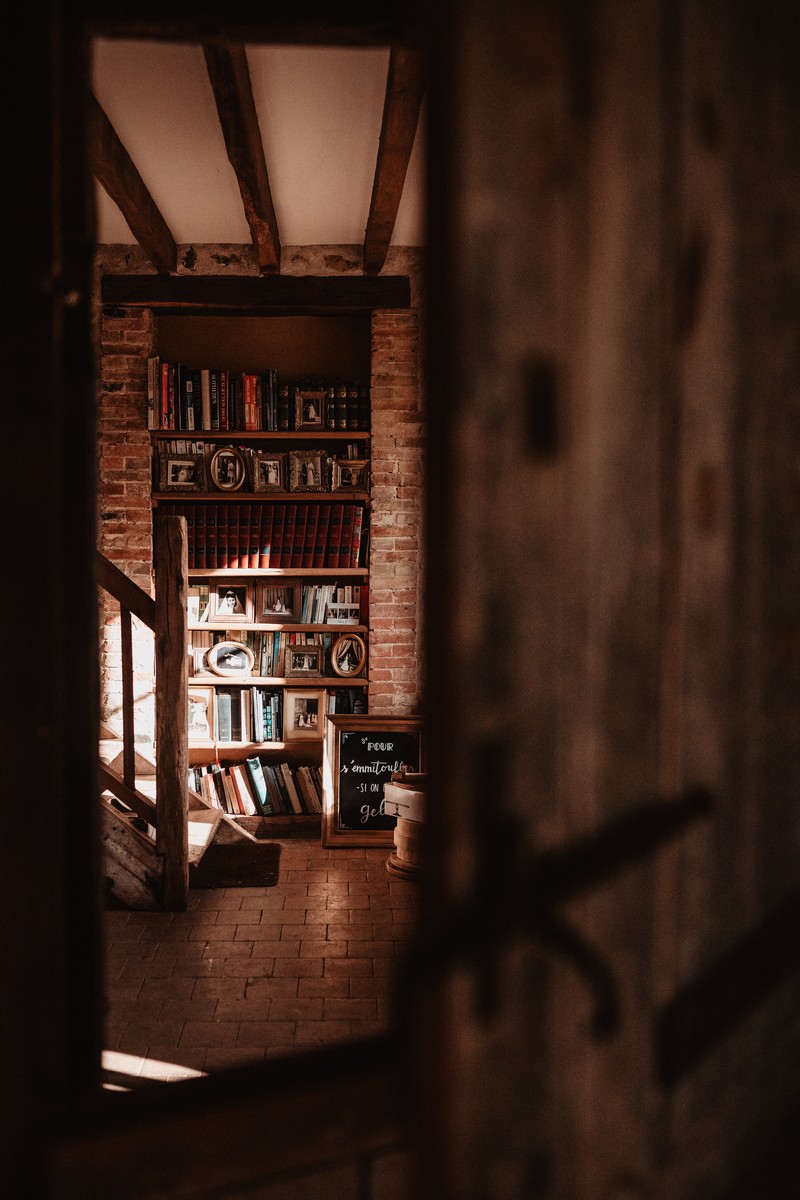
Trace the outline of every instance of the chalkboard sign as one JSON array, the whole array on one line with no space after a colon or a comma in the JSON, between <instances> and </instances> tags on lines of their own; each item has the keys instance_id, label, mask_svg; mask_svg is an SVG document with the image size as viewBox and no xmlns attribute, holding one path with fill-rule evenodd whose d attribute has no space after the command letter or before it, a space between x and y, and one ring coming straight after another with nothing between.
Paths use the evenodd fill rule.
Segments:
<instances>
[{"instance_id":1,"label":"chalkboard sign","mask_svg":"<svg viewBox=\"0 0 800 1200\"><path fill-rule=\"evenodd\" d=\"M325 743L324 780L323 845L328 846L392 846L396 818L383 812L384 786L402 766L415 772L423 770L423 742L422 725L420 719L341 715L327 717Z\"/></svg>"}]
</instances>

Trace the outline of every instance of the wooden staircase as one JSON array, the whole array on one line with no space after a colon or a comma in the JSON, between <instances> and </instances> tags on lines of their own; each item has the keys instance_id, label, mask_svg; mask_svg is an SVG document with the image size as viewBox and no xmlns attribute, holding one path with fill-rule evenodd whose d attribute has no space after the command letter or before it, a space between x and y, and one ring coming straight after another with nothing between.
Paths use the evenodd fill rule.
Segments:
<instances>
[{"instance_id":1,"label":"wooden staircase","mask_svg":"<svg viewBox=\"0 0 800 1200\"><path fill-rule=\"evenodd\" d=\"M97 552L97 584L119 605L122 657L122 728L101 727L98 774L101 806L106 903L134 909L179 911L186 908L190 881L197 886L230 886L265 881L276 862L275 844L257 838L188 787L187 721L186 524L183 518L171 517L155 521L156 599L149 596L103 556ZM155 721L157 756L150 757L135 745L132 615L155 632Z\"/></svg>"}]
</instances>

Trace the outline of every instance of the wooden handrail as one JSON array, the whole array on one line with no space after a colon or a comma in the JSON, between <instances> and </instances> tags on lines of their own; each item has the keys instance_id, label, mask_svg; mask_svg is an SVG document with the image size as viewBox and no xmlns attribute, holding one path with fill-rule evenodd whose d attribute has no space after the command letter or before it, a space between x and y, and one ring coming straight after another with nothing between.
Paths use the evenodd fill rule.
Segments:
<instances>
[{"instance_id":1,"label":"wooden handrail","mask_svg":"<svg viewBox=\"0 0 800 1200\"><path fill-rule=\"evenodd\" d=\"M156 849L163 859L163 907L168 910L185 910L188 898L188 752L186 720L188 701L186 662L188 639L186 609L187 569L187 535L185 518L157 516L154 535L154 562L157 594L155 601L118 568L97 551L96 568L98 584L119 603L122 670L123 780L101 766L100 777L103 786L156 829ZM155 632L155 683L156 799L154 806L144 814L135 785L134 676L133 665L132 614Z\"/></svg>"}]
</instances>

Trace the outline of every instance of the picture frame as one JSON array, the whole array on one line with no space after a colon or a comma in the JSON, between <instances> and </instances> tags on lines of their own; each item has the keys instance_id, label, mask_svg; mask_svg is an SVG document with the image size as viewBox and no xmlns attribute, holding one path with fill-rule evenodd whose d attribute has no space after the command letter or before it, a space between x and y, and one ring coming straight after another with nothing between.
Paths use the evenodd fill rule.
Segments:
<instances>
[{"instance_id":1,"label":"picture frame","mask_svg":"<svg viewBox=\"0 0 800 1200\"><path fill-rule=\"evenodd\" d=\"M425 742L423 722L419 717L385 717L365 715L329 714L326 719L323 755L323 790L322 843L324 847L394 846L394 830L397 818L383 812L384 786L403 766L414 772L424 770Z\"/></svg>"},{"instance_id":2,"label":"picture frame","mask_svg":"<svg viewBox=\"0 0 800 1200\"><path fill-rule=\"evenodd\" d=\"M159 487L162 492L188 492L205 490L205 463L203 454L172 453L162 452L159 461L160 472Z\"/></svg>"},{"instance_id":3,"label":"picture frame","mask_svg":"<svg viewBox=\"0 0 800 1200\"><path fill-rule=\"evenodd\" d=\"M299 582L283 580L279 583L271 583L261 582L257 584L254 611L254 622L258 624L268 624L288 622L299 622L301 613L301 594Z\"/></svg>"},{"instance_id":4,"label":"picture frame","mask_svg":"<svg viewBox=\"0 0 800 1200\"><path fill-rule=\"evenodd\" d=\"M247 477L246 463L242 452L234 446L222 446L213 451L209 465L209 472L212 484L218 491L231 492L239 490L245 482Z\"/></svg>"},{"instance_id":5,"label":"picture frame","mask_svg":"<svg viewBox=\"0 0 800 1200\"><path fill-rule=\"evenodd\" d=\"M326 391L321 385L298 386L294 387L295 425L295 430L321 430L325 429L326 403Z\"/></svg>"},{"instance_id":6,"label":"picture frame","mask_svg":"<svg viewBox=\"0 0 800 1200\"><path fill-rule=\"evenodd\" d=\"M325 716L325 701L326 693L324 689L313 690L306 688L285 688L284 693L284 742L304 740L321 740L323 736L323 728Z\"/></svg>"},{"instance_id":7,"label":"picture frame","mask_svg":"<svg viewBox=\"0 0 800 1200\"><path fill-rule=\"evenodd\" d=\"M273 453L255 452L253 459L253 492L287 491L287 467L285 454Z\"/></svg>"},{"instance_id":8,"label":"picture frame","mask_svg":"<svg viewBox=\"0 0 800 1200\"><path fill-rule=\"evenodd\" d=\"M326 610L325 623L331 625L358 625L360 621L360 603L349 603L333 602L328 604Z\"/></svg>"},{"instance_id":9,"label":"picture frame","mask_svg":"<svg viewBox=\"0 0 800 1200\"><path fill-rule=\"evenodd\" d=\"M288 678L294 677L315 678L322 676L323 648L319 645L299 644L287 646L285 651L284 676Z\"/></svg>"},{"instance_id":10,"label":"picture frame","mask_svg":"<svg viewBox=\"0 0 800 1200\"><path fill-rule=\"evenodd\" d=\"M294 450L289 452L289 491L320 492L327 490L326 452L322 449L303 451Z\"/></svg>"},{"instance_id":11,"label":"picture frame","mask_svg":"<svg viewBox=\"0 0 800 1200\"><path fill-rule=\"evenodd\" d=\"M244 644L236 641L224 641L216 644L209 649L206 654L206 663L210 671L217 675L229 678L245 678L251 674L254 666L254 655L252 650Z\"/></svg>"},{"instance_id":12,"label":"picture frame","mask_svg":"<svg viewBox=\"0 0 800 1200\"><path fill-rule=\"evenodd\" d=\"M360 676L363 672L366 664L367 650L365 641L359 634L344 634L335 639L331 648L331 668L336 675L346 678L352 678Z\"/></svg>"},{"instance_id":13,"label":"picture frame","mask_svg":"<svg viewBox=\"0 0 800 1200\"><path fill-rule=\"evenodd\" d=\"M212 741L214 737L214 688L209 686L198 686L190 685L188 689L188 740L190 744L206 741Z\"/></svg>"},{"instance_id":14,"label":"picture frame","mask_svg":"<svg viewBox=\"0 0 800 1200\"><path fill-rule=\"evenodd\" d=\"M334 458L331 462L331 491L369 493L369 477L370 459L338 459Z\"/></svg>"},{"instance_id":15,"label":"picture frame","mask_svg":"<svg viewBox=\"0 0 800 1200\"><path fill-rule=\"evenodd\" d=\"M253 605L251 588L245 583L234 580L212 582L209 592L209 622L222 625L243 624L252 621Z\"/></svg>"}]
</instances>

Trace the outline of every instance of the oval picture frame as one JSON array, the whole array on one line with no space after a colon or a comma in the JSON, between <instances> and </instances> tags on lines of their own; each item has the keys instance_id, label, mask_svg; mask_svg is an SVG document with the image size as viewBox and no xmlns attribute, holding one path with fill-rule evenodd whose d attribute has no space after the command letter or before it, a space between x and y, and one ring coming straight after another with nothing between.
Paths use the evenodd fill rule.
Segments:
<instances>
[{"instance_id":1,"label":"oval picture frame","mask_svg":"<svg viewBox=\"0 0 800 1200\"><path fill-rule=\"evenodd\" d=\"M243 643L232 641L218 643L210 648L206 655L206 662L209 668L214 674L228 678L242 678L251 674L255 661L253 651Z\"/></svg>"},{"instance_id":2,"label":"oval picture frame","mask_svg":"<svg viewBox=\"0 0 800 1200\"><path fill-rule=\"evenodd\" d=\"M209 466L209 473L214 487L221 491L231 492L239 490L244 484L246 477L245 461L239 450L231 446L224 446L218 448L212 455Z\"/></svg>"},{"instance_id":3,"label":"oval picture frame","mask_svg":"<svg viewBox=\"0 0 800 1200\"><path fill-rule=\"evenodd\" d=\"M331 646L331 668L338 677L357 677L363 672L366 661L366 643L360 635L353 633L340 635Z\"/></svg>"}]
</instances>

